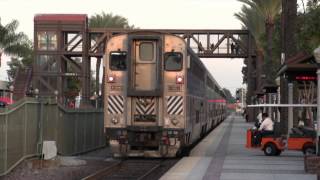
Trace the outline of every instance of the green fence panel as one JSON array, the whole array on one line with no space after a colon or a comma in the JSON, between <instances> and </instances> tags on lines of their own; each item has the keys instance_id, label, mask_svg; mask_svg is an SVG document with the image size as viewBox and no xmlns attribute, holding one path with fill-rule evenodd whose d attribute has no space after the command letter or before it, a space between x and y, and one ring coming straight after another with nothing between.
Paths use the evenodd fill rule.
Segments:
<instances>
[{"instance_id":1,"label":"green fence panel","mask_svg":"<svg viewBox=\"0 0 320 180\"><path fill-rule=\"evenodd\" d=\"M98 110L94 109L89 109L85 110L79 109L66 109L52 102L44 100L38 100L30 98L26 98L5 109L0 109L0 176L7 173L10 170L26 157L33 156L39 153L41 149L41 143L45 140L53 140L57 142L58 152L64 155L72 155L84 152L105 146L103 115L102 109Z\"/></svg>"},{"instance_id":2,"label":"green fence panel","mask_svg":"<svg viewBox=\"0 0 320 180\"><path fill-rule=\"evenodd\" d=\"M85 149L91 149L89 148L97 146L99 145L95 143L94 135L94 131L93 129L95 126L94 125L97 120L94 115L96 114L92 113L90 117L84 120L84 123L86 127L85 145Z\"/></svg>"},{"instance_id":3,"label":"green fence panel","mask_svg":"<svg viewBox=\"0 0 320 180\"><path fill-rule=\"evenodd\" d=\"M72 117L75 119L76 128L77 126L75 133L75 149L76 153L79 153L84 151L84 145L85 129L84 121L87 115L88 114L77 114Z\"/></svg>"},{"instance_id":4,"label":"green fence panel","mask_svg":"<svg viewBox=\"0 0 320 180\"><path fill-rule=\"evenodd\" d=\"M4 173L6 169L6 158L5 160L6 154L6 116L2 116L4 115L0 116L0 175Z\"/></svg>"},{"instance_id":5,"label":"green fence panel","mask_svg":"<svg viewBox=\"0 0 320 180\"><path fill-rule=\"evenodd\" d=\"M58 112L58 108L56 104L46 104L43 109L43 140L52 141L58 141L58 128L59 130L58 123L58 118L59 120Z\"/></svg>"},{"instance_id":6,"label":"green fence panel","mask_svg":"<svg viewBox=\"0 0 320 180\"><path fill-rule=\"evenodd\" d=\"M64 122L64 120L65 116L63 111L60 111L60 107L58 110L58 116L59 118L57 119L58 123L58 135L57 146L59 153L64 154L65 154L66 150L66 146L67 138L70 138L65 135L68 133L64 131L68 128L64 127L66 126Z\"/></svg>"},{"instance_id":7,"label":"green fence panel","mask_svg":"<svg viewBox=\"0 0 320 180\"><path fill-rule=\"evenodd\" d=\"M39 134L38 127L38 119L39 119L38 115L37 111L38 112L39 105L35 103L29 103L24 106L26 118L26 128L25 126L26 132L26 155L35 154L37 153L38 135Z\"/></svg>"},{"instance_id":8,"label":"green fence panel","mask_svg":"<svg viewBox=\"0 0 320 180\"><path fill-rule=\"evenodd\" d=\"M31 147L36 145L35 141L37 136L29 132L36 131L37 123L31 122L38 118L34 117L36 114L36 109L34 105L36 102L29 101L28 99L24 99L7 108L0 110L0 176L6 173L14 167L25 158L32 155L36 154L36 147ZM34 106L29 109L28 107L29 103L31 107ZM34 127L33 129L28 127Z\"/></svg>"},{"instance_id":9,"label":"green fence panel","mask_svg":"<svg viewBox=\"0 0 320 180\"><path fill-rule=\"evenodd\" d=\"M59 140L63 141L59 143L59 153L65 155L69 155L81 153L101 147L105 145L104 141L100 140L105 138L99 136L104 136L103 129L104 128L103 123L103 110L89 109L84 110L82 109L67 109L60 107L59 113L63 114L63 118L59 120L59 127L64 132L59 133ZM68 131L65 130L67 127Z\"/></svg>"},{"instance_id":10,"label":"green fence panel","mask_svg":"<svg viewBox=\"0 0 320 180\"><path fill-rule=\"evenodd\" d=\"M76 138L75 140L76 132L76 128L75 119L72 118L71 114L63 113L63 118L60 119L60 130L62 130L61 134L63 134L63 135L60 140L61 140L61 144L62 146L61 150L58 149L61 154L64 155L71 155L75 153L75 146Z\"/></svg>"},{"instance_id":11,"label":"green fence panel","mask_svg":"<svg viewBox=\"0 0 320 180\"><path fill-rule=\"evenodd\" d=\"M104 131L104 120L103 111L102 113L96 114L95 118L99 120L95 121L93 129L94 133L94 140L95 144L100 145L104 145L106 144ZM102 127L103 127L103 128L99 128Z\"/></svg>"},{"instance_id":12,"label":"green fence panel","mask_svg":"<svg viewBox=\"0 0 320 180\"><path fill-rule=\"evenodd\" d=\"M20 160L24 156L25 138L25 119L24 108L16 108L12 113L8 114L8 121L7 136L8 140L7 145L7 166L10 167L12 166Z\"/></svg>"}]
</instances>

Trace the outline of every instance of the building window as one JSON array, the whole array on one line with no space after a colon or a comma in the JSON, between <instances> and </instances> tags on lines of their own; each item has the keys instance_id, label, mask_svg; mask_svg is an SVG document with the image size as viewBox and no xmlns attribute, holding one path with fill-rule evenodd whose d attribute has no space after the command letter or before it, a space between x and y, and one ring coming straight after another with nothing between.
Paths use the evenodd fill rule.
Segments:
<instances>
[{"instance_id":1,"label":"building window","mask_svg":"<svg viewBox=\"0 0 320 180\"><path fill-rule=\"evenodd\" d=\"M57 64L54 56L50 55L39 55L37 59L37 64L40 70L43 71L57 72L58 68L57 69Z\"/></svg>"},{"instance_id":2,"label":"building window","mask_svg":"<svg viewBox=\"0 0 320 180\"><path fill-rule=\"evenodd\" d=\"M57 36L56 32L39 32L37 33L38 43L38 49L41 50L47 50L51 51L53 50L57 50L57 44L58 44L57 40Z\"/></svg>"}]
</instances>

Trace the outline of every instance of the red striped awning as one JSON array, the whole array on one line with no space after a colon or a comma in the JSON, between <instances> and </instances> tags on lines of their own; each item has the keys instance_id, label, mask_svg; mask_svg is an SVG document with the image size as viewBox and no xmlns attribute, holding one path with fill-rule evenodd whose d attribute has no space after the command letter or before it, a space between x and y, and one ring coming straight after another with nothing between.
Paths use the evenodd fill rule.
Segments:
<instances>
[{"instance_id":1,"label":"red striped awning","mask_svg":"<svg viewBox=\"0 0 320 180\"><path fill-rule=\"evenodd\" d=\"M208 102L211 103L226 103L226 100L224 99L209 99Z\"/></svg>"},{"instance_id":2,"label":"red striped awning","mask_svg":"<svg viewBox=\"0 0 320 180\"><path fill-rule=\"evenodd\" d=\"M0 97L0 101L3 102L5 102L7 104L13 104L13 100L12 102L11 99L8 97Z\"/></svg>"}]
</instances>

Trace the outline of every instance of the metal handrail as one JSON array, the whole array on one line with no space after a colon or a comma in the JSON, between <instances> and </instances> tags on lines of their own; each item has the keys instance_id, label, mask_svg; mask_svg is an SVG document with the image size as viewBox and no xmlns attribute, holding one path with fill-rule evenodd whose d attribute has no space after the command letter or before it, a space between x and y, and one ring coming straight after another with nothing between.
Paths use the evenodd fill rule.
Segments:
<instances>
[{"instance_id":1,"label":"metal handrail","mask_svg":"<svg viewBox=\"0 0 320 180\"><path fill-rule=\"evenodd\" d=\"M247 107L317 107L317 104L256 104L254 105L247 105Z\"/></svg>"}]
</instances>

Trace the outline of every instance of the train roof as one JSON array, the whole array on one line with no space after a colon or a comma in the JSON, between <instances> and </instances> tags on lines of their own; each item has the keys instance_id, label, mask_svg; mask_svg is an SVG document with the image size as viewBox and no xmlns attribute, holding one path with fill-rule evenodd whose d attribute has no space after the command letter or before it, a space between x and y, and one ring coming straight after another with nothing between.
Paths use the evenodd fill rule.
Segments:
<instances>
[{"instance_id":1,"label":"train roof","mask_svg":"<svg viewBox=\"0 0 320 180\"><path fill-rule=\"evenodd\" d=\"M201 67L205 69L206 73L206 77L207 76L212 80L219 90L225 97L225 95L221 87L215 79L207 68L203 63L201 60L190 47L187 46L187 49L188 53L197 58L198 61L197 62ZM179 38L186 44L185 40L181 37L174 34L167 33L158 31L150 30L142 30L136 29L138 30L129 31L131 32L126 32L115 35L116 36L124 35L129 34L146 34L146 33L151 35L154 34L158 34L169 35L174 36Z\"/></svg>"},{"instance_id":2,"label":"train roof","mask_svg":"<svg viewBox=\"0 0 320 180\"><path fill-rule=\"evenodd\" d=\"M188 49L188 53L192 55L193 56L197 57L198 61L197 62L201 67L205 69L207 73L206 74L214 83L221 92L222 90L222 88L221 87L215 79L207 68L203 63L201 60L189 46Z\"/></svg>"},{"instance_id":3,"label":"train roof","mask_svg":"<svg viewBox=\"0 0 320 180\"><path fill-rule=\"evenodd\" d=\"M114 34L113 37L115 36L119 36L129 34L141 34L148 35L157 34L168 35L175 36L181 39L181 41L182 39L184 43L186 43L181 37L174 34L164 32L153 30L148 30L142 29L144 30L135 29L129 32L121 32L118 34ZM110 39L112 39L111 37Z\"/></svg>"}]
</instances>

